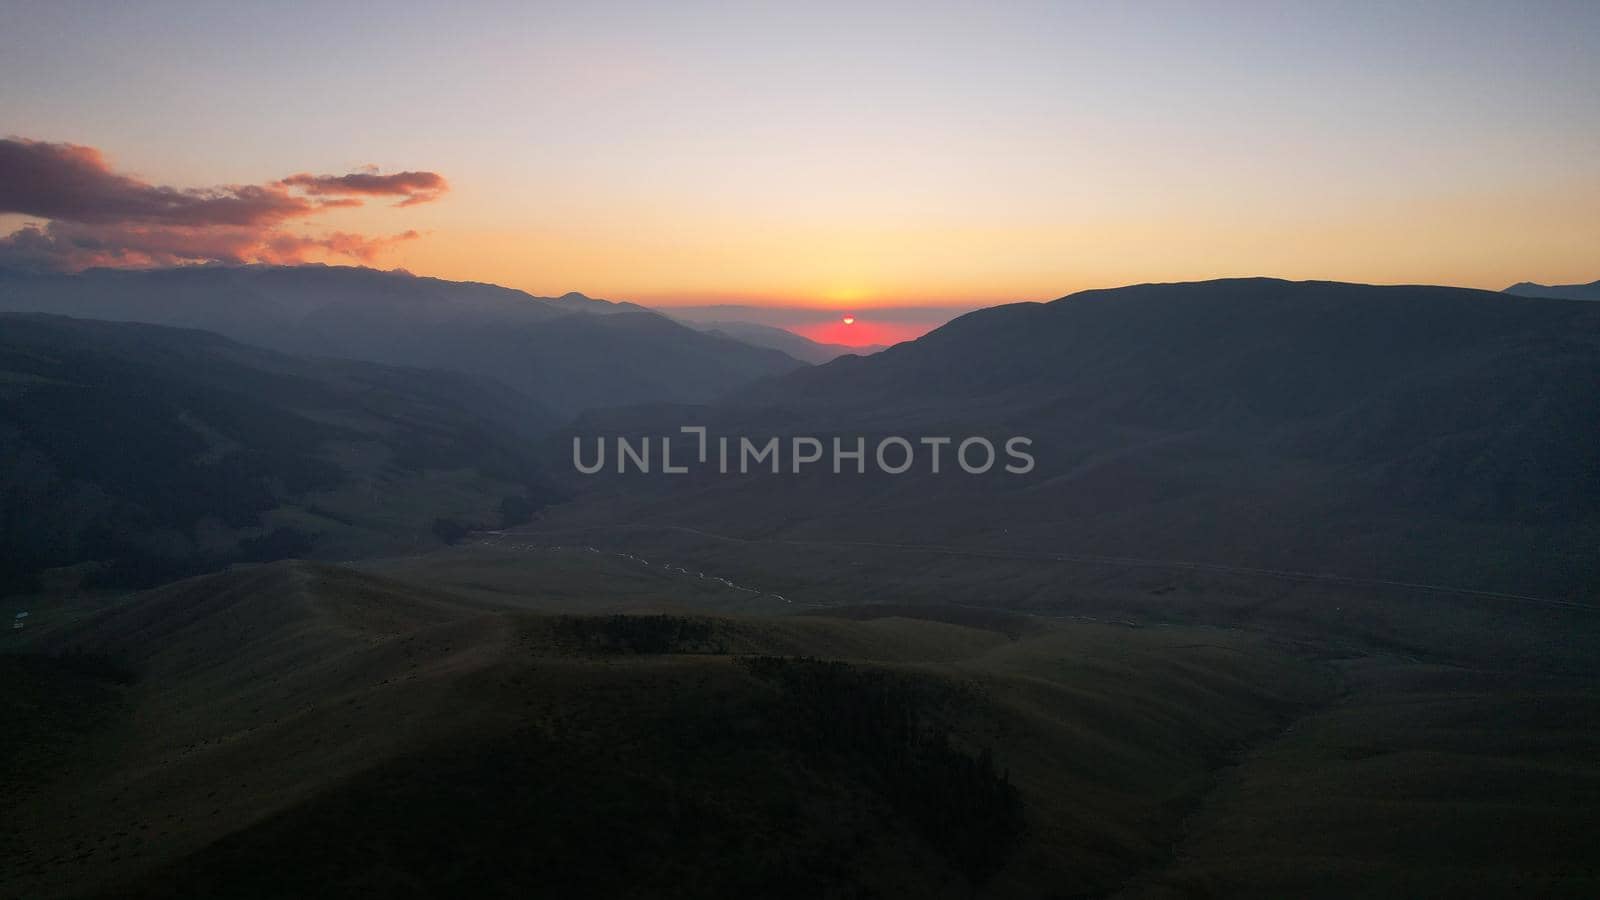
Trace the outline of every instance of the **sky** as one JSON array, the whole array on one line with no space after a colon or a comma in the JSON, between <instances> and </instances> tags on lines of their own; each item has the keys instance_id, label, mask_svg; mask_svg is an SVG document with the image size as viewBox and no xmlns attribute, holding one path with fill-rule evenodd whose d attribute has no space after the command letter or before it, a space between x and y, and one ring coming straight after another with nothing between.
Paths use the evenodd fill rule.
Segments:
<instances>
[{"instance_id":1,"label":"sky","mask_svg":"<svg viewBox=\"0 0 1600 900\"><path fill-rule=\"evenodd\" d=\"M354 262L448 278L496 282L550 296L572 291L663 306L747 305L851 313L892 333L895 307L969 308L1129 283L1250 275L1502 288L1516 281L1589 282L1600 273L1600 3L696 3L228 4L0 3L0 248L0 263L143 265L214 260Z\"/></svg>"}]
</instances>

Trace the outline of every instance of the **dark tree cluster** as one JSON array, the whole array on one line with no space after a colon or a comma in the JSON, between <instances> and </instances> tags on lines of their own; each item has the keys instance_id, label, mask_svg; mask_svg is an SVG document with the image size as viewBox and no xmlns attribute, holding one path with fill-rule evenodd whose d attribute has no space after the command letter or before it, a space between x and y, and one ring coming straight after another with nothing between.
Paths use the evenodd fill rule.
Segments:
<instances>
[{"instance_id":1,"label":"dark tree cluster","mask_svg":"<svg viewBox=\"0 0 1600 900\"><path fill-rule=\"evenodd\" d=\"M314 546L314 535L286 526L281 526L261 536L243 539L232 550L176 556L143 551L132 545L107 545L121 551L84 577L84 586L98 588L145 588L182 578L217 570L235 563L256 563L309 555Z\"/></svg>"},{"instance_id":2,"label":"dark tree cluster","mask_svg":"<svg viewBox=\"0 0 1600 900\"><path fill-rule=\"evenodd\" d=\"M557 620L556 628L559 636L576 645L584 652L602 654L654 654L708 652L719 652L720 648L711 645L715 629L709 620L667 615L613 615L597 617L562 617Z\"/></svg>"},{"instance_id":3,"label":"dark tree cluster","mask_svg":"<svg viewBox=\"0 0 1600 900\"><path fill-rule=\"evenodd\" d=\"M444 517L437 517L431 527L432 534L444 544L453 544L457 543L469 534L472 528L469 524L455 519Z\"/></svg>"}]
</instances>

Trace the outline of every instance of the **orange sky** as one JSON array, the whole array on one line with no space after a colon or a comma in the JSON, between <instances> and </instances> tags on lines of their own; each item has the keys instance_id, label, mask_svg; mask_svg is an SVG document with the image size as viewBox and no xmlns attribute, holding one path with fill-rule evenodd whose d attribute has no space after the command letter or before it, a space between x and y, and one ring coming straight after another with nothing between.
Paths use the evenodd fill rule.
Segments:
<instances>
[{"instance_id":1,"label":"orange sky","mask_svg":"<svg viewBox=\"0 0 1600 900\"><path fill-rule=\"evenodd\" d=\"M1227 4L795 4L786 6L617 3L428 10L375 17L363 5L331 2L243 10L202 3L106 8L90 18L50 4L24 5L0 33L0 103L11 135L99 148L116 172L175 189L271 184L294 173L435 172L449 184L435 199L400 208L381 195L274 224L276 244L303 258L351 262L319 248L357 248L376 265L557 295L568 291L666 306L737 304L820 307L863 313L852 334L924 327L895 323L886 308L1048 300L1086 287L1247 275L1502 288L1516 281L1587 282L1600 277L1600 4L1555 4L1534 15L1510 4L1314 6ZM37 219L3 216L0 233Z\"/></svg>"},{"instance_id":2,"label":"orange sky","mask_svg":"<svg viewBox=\"0 0 1600 900\"><path fill-rule=\"evenodd\" d=\"M425 238L394 250L388 260L420 273L500 282L546 295L577 289L592 295L670 306L727 303L825 306L836 309L913 305L973 306L1020 300L1048 300L1077 290L1133 283L1257 275L1385 283L1432 283L1499 289L1518 281L1585 282L1600 278L1600 180L1560 175L1543 184L1378 198L1362 202L1275 199L1270 188L1241 186L1227 206L1212 206L1210 198L1177 195L1118 212L1119 197L1105 197L1099 209L1016 208L1009 223L998 212L971 216L991 224L939 221L865 225L882 214L867 205L841 207L839 223L740 228L734 223L681 224L647 236L584 228L494 232L426 226L433 211L417 211ZM472 203L470 179L458 179L457 204Z\"/></svg>"}]
</instances>

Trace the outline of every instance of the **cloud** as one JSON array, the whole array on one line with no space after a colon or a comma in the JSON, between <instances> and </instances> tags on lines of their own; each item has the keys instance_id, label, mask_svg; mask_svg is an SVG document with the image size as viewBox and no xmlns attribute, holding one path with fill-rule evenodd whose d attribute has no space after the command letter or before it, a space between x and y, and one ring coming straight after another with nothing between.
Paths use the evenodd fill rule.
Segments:
<instances>
[{"instance_id":1,"label":"cloud","mask_svg":"<svg viewBox=\"0 0 1600 900\"><path fill-rule=\"evenodd\" d=\"M409 171L386 175L379 174L370 167L363 167L362 171L340 176L316 176L306 173L296 174L282 180L280 184L301 189L312 196L342 195L399 196L404 198L397 205L402 207L433 201L448 189L448 183L437 173L422 171Z\"/></svg>"},{"instance_id":2,"label":"cloud","mask_svg":"<svg viewBox=\"0 0 1600 900\"><path fill-rule=\"evenodd\" d=\"M122 222L157 223L184 226L277 224L287 219L309 215L317 211L317 203L280 187L247 185L199 190L185 190L149 184L112 171L97 148L17 139L0 139L0 211L87 224Z\"/></svg>"},{"instance_id":3,"label":"cloud","mask_svg":"<svg viewBox=\"0 0 1600 900\"><path fill-rule=\"evenodd\" d=\"M364 262L372 262L382 252L397 244L419 238L421 234L413 229L390 236L374 238L346 232L335 232L316 238L293 235L280 235L268 243L268 250L275 257L264 261L283 263L301 261L308 250L320 250L331 254L349 257Z\"/></svg>"},{"instance_id":4,"label":"cloud","mask_svg":"<svg viewBox=\"0 0 1600 900\"><path fill-rule=\"evenodd\" d=\"M0 239L0 265L72 271L91 266L144 266L207 262L300 262L315 256L339 256L371 263L383 249L418 236L414 231L377 239L341 231L314 238L289 231L284 226L335 209L363 205L363 197L398 197L400 207L433 201L448 190L448 183L437 173L413 170L385 176L371 167L343 176L300 174L266 184L187 189L152 184L114 171L97 148L8 137L0 140L0 211L49 220L25 225Z\"/></svg>"},{"instance_id":5,"label":"cloud","mask_svg":"<svg viewBox=\"0 0 1600 900\"><path fill-rule=\"evenodd\" d=\"M0 240L0 267L55 271L75 271L91 267L144 268L209 262L295 264L323 256L343 257L365 263L375 262L384 250L421 236L415 229L380 238L340 231L318 236L306 236L282 230L266 230L244 226L179 227L135 224L84 224L54 221L43 224L28 224Z\"/></svg>"}]
</instances>

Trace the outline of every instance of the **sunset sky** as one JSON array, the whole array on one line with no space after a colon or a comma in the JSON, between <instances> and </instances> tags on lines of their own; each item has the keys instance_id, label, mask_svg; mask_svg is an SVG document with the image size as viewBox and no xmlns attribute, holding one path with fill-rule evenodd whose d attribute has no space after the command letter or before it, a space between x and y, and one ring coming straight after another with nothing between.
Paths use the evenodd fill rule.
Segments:
<instances>
[{"instance_id":1,"label":"sunset sky","mask_svg":"<svg viewBox=\"0 0 1600 900\"><path fill-rule=\"evenodd\" d=\"M58 267L76 265L84 245L122 263L220 258L360 262L559 295L569 290L659 305L821 306L838 312L1050 299L1084 287L1242 275L1503 287L1515 281L1576 282L1600 277L1600 2L1565 3L909 4L260 4L242 13L211 4L7 3L0 27L0 135L17 139L0 178L0 263L47 251ZM108 199L93 210L50 196L45 174L96 165ZM225 188L229 211L161 205L183 189ZM64 156L27 141L96 149L101 156ZM331 178L407 174L404 184Z\"/></svg>"}]
</instances>

